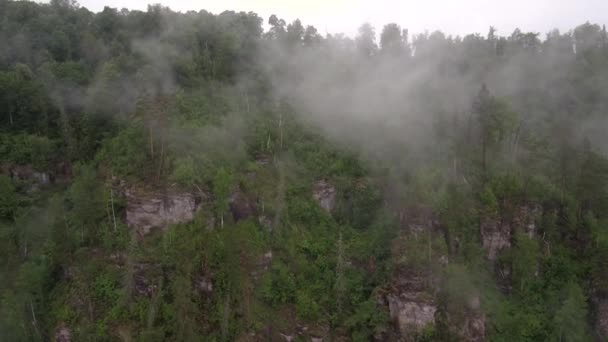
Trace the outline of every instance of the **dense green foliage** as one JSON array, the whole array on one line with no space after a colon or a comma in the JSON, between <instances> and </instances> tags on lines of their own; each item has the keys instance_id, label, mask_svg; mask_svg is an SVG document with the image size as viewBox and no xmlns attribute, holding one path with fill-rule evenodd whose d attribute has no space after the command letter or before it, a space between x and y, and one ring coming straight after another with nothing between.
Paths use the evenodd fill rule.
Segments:
<instances>
[{"instance_id":1,"label":"dense green foliage","mask_svg":"<svg viewBox=\"0 0 608 342\"><path fill-rule=\"evenodd\" d=\"M425 341L464 339L460 327L473 314L467 311L470 298L479 298L487 341L600 341L597 303L608 300L608 163L604 132L608 111L608 39L605 28L586 23L567 33L550 32L545 39L517 30L507 38L494 34L447 37L441 32L411 36L394 23L384 26L377 46L374 28L365 23L354 40L340 35L321 36L314 27L270 17L266 33L256 13L175 12L160 6L150 6L146 12L111 9L93 13L68 0L52 0L49 4L0 0L0 270L0 341L50 341L67 328L73 341L199 341L274 340L306 326L306 335L358 341L397 338L384 297L403 276L424 280L436 306L435 324L404 338ZM125 189L178 190L194 193L201 206L193 220L142 236L127 224L128 197ZM532 233L512 223L508 246L489 259L483 231L488 221L502 227L519 219L522 208L539 208ZM335 190L335 208L326 212L311 194L322 179ZM351 122L326 98L302 97L301 91L334 94L344 112L357 110ZM403 216L425 216L432 217L422 233L411 232ZM232 214L242 200L254 214ZM361 86L344 98L339 91L354 84ZM323 62L331 70L326 79L317 75ZM407 83L407 93L391 94L390 89ZM412 100L389 107L395 96ZM370 107L354 108L353 103L364 103L368 94Z\"/></svg>"}]
</instances>

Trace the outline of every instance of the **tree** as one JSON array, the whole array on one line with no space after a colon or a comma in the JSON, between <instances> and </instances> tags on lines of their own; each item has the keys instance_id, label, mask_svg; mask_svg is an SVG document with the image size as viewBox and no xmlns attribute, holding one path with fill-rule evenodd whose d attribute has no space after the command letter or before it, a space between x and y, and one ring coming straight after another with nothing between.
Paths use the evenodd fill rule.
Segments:
<instances>
[{"instance_id":1,"label":"tree","mask_svg":"<svg viewBox=\"0 0 608 342\"><path fill-rule=\"evenodd\" d=\"M286 24L285 20L281 19L280 19L275 15L274 14L269 17L268 24L272 26L271 27L267 34L266 34L268 38L280 41L284 39L286 32L285 26Z\"/></svg>"},{"instance_id":2,"label":"tree","mask_svg":"<svg viewBox=\"0 0 608 342\"><path fill-rule=\"evenodd\" d=\"M394 23L384 25L381 35L380 43L382 52L396 56L401 55L404 51L404 43L400 26Z\"/></svg>"},{"instance_id":3,"label":"tree","mask_svg":"<svg viewBox=\"0 0 608 342\"><path fill-rule=\"evenodd\" d=\"M589 341L587 319L587 301L582 289L577 283L570 282L565 290L565 297L555 314L553 322L554 326L554 331L556 340L566 342Z\"/></svg>"},{"instance_id":4,"label":"tree","mask_svg":"<svg viewBox=\"0 0 608 342\"><path fill-rule=\"evenodd\" d=\"M0 218L9 219L13 220L15 211L18 205L18 200L16 191L15 187L10 178L4 175L0 175Z\"/></svg>"},{"instance_id":5,"label":"tree","mask_svg":"<svg viewBox=\"0 0 608 342\"><path fill-rule=\"evenodd\" d=\"M538 260L540 252L537 240L531 238L523 232L518 232L515 237L516 244L513 251L512 269L514 282L516 282L520 292L524 293L532 281L537 277L539 269L539 262Z\"/></svg>"},{"instance_id":6,"label":"tree","mask_svg":"<svg viewBox=\"0 0 608 342\"><path fill-rule=\"evenodd\" d=\"M227 211L229 207L229 198L233 180L232 179L232 175L229 171L222 167L220 167L216 172L213 178L213 191L215 196L216 210L216 214L220 217L221 223L222 228L224 224L224 216Z\"/></svg>"},{"instance_id":7,"label":"tree","mask_svg":"<svg viewBox=\"0 0 608 342\"><path fill-rule=\"evenodd\" d=\"M495 150L508 137L513 133L516 126L517 116L505 102L491 96L487 86L483 84L473 104L473 112L476 117L479 127L480 142L482 149L481 153L482 157L482 169L484 173L484 177L487 176L488 168L488 155L490 151L494 149L494 152L501 152Z\"/></svg>"},{"instance_id":8,"label":"tree","mask_svg":"<svg viewBox=\"0 0 608 342\"><path fill-rule=\"evenodd\" d=\"M303 38L304 45L309 47L312 46L316 45L321 42L322 38L315 27L313 26L308 25L305 30Z\"/></svg>"},{"instance_id":9,"label":"tree","mask_svg":"<svg viewBox=\"0 0 608 342\"><path fill-rule=\"evenodd\" d=\"M304 36L305 30L301 23L299 19L296 19L295 21L288 25L287 26L287 36L286 34L287 43L293 46L294 45L300 45Z\"/></svg>"},{"instance_id":10,"label":"tree","mask_svg":"<svg viewBox=\"0 0 608 342\"><path fill-rule=\"evenodd\" d=\"M85 242L85 238L90 242L95 241L99 224L106 215L106 206L105 192L102 185L97 179L97 174L95 169L91 165L80 165L76 166L76 177L69 190L69 197L72 204L72 216L78 228L80 228L81 242Z\"/></svg>"},{"instance_id":11,"label":"tree","mask_svg":"<svg viewBox=\"0 0 608 342\"><path fill-rule=\"evenodd\" d=\"M356 45L359 52L362 56L367 57L371 57L376 53L377 49L375 30L373 26L369 23L364 23L358 30L359 34L356 38Z\"/></svg>"}]
</instances>

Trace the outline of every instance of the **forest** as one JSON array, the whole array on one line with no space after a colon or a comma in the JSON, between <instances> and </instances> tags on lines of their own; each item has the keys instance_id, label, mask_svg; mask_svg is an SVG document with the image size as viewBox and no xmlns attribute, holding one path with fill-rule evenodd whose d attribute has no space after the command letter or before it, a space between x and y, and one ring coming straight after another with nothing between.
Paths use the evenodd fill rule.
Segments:
<instances>
[{"instance_id":1,"label":"forest","mask_svg":"<svg viewBox=\"0 0 608 342\"><path fill-rule=\"evenodd\" d=\"M363 22L355 36L321 32L296 20L288 23L277 14L264 19L253 12L174 11L161 5L149 5L146 11L110 8L94 13L72 0L52 0L48 3L0 0L0 341L561 341L608 341L608 37L604 23L582 23L566 32L499 32L491 26L487 32L455 37L439 31L418 33L391 22L379 28Z\"/></svg>"}]
</instances>

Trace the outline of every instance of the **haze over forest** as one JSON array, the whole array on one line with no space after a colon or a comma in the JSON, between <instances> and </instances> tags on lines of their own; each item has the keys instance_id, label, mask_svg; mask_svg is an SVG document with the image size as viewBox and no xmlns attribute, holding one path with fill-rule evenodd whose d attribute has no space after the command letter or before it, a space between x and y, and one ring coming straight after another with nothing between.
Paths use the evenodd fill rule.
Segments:
<instances>
[{"instance_id":1,"label":"haze over forest","mask_svg":"<svg viewBox=\"0 0 608 342\"><path fill-rule=\"evenodd\" d=\"M187 10L152 5L141 11L106 7L96 13L70 0L44 2L0 0L0 280L0 341L603 341L608 338L608 91L608 35L604 24L582 20L571 27L540 32L524 27L505 33L490 25L483 34L416 30L394 23L361 23L354 34L329 33L302 20L251 12ZM572 5L572 18L598 15L589 7ZM504 12L500 23L518 22L517 13ZM337 13L336 20L345 24L355 19ZM544 26L561 7L547 10Z\"/></svg>"}]
</instances>

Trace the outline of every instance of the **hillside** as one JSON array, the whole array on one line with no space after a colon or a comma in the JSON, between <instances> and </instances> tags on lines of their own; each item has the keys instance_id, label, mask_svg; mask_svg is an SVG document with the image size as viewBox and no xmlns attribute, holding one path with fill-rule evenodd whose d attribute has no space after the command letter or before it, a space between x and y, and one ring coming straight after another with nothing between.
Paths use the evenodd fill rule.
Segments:
<instances>
[{"instance_id":1,"label":"hillside","mask_svg":"<svg viewBox=\"0 0 608 342\"><path fill-rule=\"evenodd\" d=\"M488 33L454 37L440 32L413 34L393 23L378 30L364 23L356 37L321 33L297 20L289 24L273 14L267 21L252 12L176 12L157 4L145 12L108 8L96 14L68 0L54 0L47 4L24 1L0 0L0 293L0 341L606 341L608 337L608 38L605 26L584 23L568 32L498 34L492 27Z\"/></svg>"}]
</instances>

